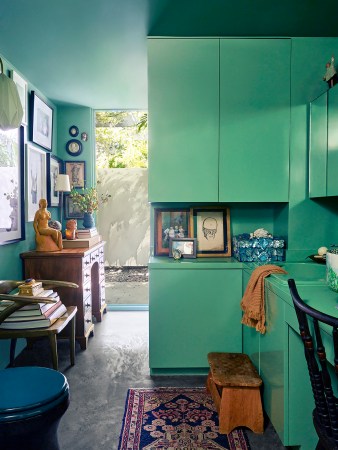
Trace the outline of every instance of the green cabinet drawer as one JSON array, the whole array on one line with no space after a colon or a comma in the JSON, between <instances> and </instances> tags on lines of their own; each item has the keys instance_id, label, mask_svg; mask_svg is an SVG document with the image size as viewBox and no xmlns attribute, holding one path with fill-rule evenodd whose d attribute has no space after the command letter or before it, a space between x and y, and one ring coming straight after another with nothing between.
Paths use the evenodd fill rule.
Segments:
<instances>
[{"instance_id":1,"label":"green cabinet drawer","mask_svg":"<svg viewBox=\"0 0 338 450\"><path fill-rule=\"evenodd\" d=\"M155 374L157 369L175 369L179 373L202 368L206 371L208 367L207 354L211 352L241 352L242 344L240 303L242 290L242 273L240 269L213 270L203 269L181 269L158 269L150 268L149 275L150 304L149 309L149 333L150 367Z\"/></svg>"},{"instance_id":2,"label":"green cabinet drawer","mask_svg":"<svg viewBox=\"0 0 338 450\"><path fill-rule=\"evenodd\" d=\"M253 202L257 201L272 202L287 202L289 195L289 151L290 129L290 69L291 39L220 39L220 153L219 176L219 202Z\"/></svg>"},{"instance_id":3,"label":"green cabinet drawer","mask_svg":"<svg viewBox=\"0 0 338 450\"><path fill-rule=\"evenodd\" d=\"M149 202L218 202L218 145L219 135L218 131L219 105L219 39L148 39L149 135Z\"/></svg>"},{"instance_id":4,"label":"green cabinet drawer","mask_svg":"<svg viewBox=\"0 0 338 450\"><path fill-rule=\"evenodd\" d=\"M310 140L309 163L309 194L311 198L316 197L323 197L327 195L327 161L328 145L327 128L328 124L327 109L327 94L326 92L310 103Z\"/></svg>"}]
</instances>

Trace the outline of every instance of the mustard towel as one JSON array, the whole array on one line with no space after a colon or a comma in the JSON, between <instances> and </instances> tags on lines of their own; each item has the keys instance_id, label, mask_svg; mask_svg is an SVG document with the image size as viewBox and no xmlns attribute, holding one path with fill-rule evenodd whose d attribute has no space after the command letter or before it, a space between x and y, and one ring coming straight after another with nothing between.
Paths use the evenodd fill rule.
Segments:
<instances>
[{"instance_id":1,"label":"mustard towel","mask_svg":"<svg viewBox=\"0 0 338 450\"><path fill-rule=\"evenodd\" d=\"M264 279L272 273L286 274L287 272L280 267L271 264L258 267L253 271L244 294L240 305L244 312L241 323L254 328L262 334L264 334L266 329L265 324L265 310L264 287Z\"/></svg>"}]
</instances>

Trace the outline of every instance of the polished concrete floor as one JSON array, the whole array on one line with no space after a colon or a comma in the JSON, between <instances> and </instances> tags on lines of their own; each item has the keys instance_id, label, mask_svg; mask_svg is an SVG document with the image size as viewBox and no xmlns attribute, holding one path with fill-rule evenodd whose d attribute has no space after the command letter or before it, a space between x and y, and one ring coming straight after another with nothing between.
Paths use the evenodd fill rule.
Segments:
<instances>
[{"instance_id":1,"label":"polished concrete floor","mask_svg":"<svg viewBox=\"0 0 338 450\"><path fill-rule=\"evenodd\" d=\"M76 364L72 368L69 364L69 347L67 341L60 341L58 345L60 370L65 374L70 384L71 400L69 408L62 419L59 428L59 442L62 450L117 450L125 403L128 388L135 387L174 386L204 386L205 377L150 377L148 365L148 311L116 311L105 314L102 322L95 324L95 335L89 339L88 348L83 352L77 343L76 350ZM51 360L47 340L35 343L32 349L25 349L16 360L16 365L38 365L51 367ZM252 450L279 450L284 448L271 425L267 422L264 435L257 435L248 430L247 432Z\"/></svg>"}]
</instances>

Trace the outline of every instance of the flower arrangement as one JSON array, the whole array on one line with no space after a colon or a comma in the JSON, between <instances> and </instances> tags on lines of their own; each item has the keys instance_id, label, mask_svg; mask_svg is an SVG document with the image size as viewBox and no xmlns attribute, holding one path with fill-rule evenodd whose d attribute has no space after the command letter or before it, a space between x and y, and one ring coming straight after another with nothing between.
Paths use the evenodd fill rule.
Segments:
<instances>
[{"instance_id":1,"label":"flower arrangement","mask_svg":"<svg viewBox=\"0 0 338 450\"><path fill-rule=\"evenodd\" d=\"M100 204L106 204L111 196L109 193L103 194L99 197L97 191L95 187L87 188L80 191L72 188L70 195L74 205L78 206L81 212L92 214L93 212L98 210Z\"/></svg>"}]
</instances>

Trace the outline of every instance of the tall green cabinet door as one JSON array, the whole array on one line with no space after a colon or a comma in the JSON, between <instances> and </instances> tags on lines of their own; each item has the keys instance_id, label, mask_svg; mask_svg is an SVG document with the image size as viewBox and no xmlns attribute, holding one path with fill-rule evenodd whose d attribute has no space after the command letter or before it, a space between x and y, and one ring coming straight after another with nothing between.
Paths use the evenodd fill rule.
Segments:
<instances>
[{"instance_id":1,"label":"tall green cabinet door","mask_svg":"<svg viewBox=\"0 0 338 450\"><path fill-rule=\"evenodd\" d=\"M288 202L289 186L289 139L290 117L290 55L291 41L287 39L221 39L220 44L220 154L219 177L219 202Z\"/></svg>"},{"instance_id":2,"label":"tall green cabinet door","mask_svg":"<svg viewBox=\"0 0 338 450\"><path fill-rule=\"evenodd\" d=\"M328 150L327 173L327 196L334 196L338 195L338 126L338 91L337 87L333 87L335 88L329 90L328 99Z\"/></svg>"},{"instance_id":3,"label":"tall green cabinet door","mask_svg":"<svg viewBox=\"0 0 338 450\"><path fill-rule=\"evenodd\" d=\"M149 137L149 202L218 202L218 129L219 107L219 39L149 39L148 43Z\"/></svg>"},{"instance_id":4,"label":"tall green cabinet door","mask_svg":"<svg viewBox=\"0 0 338 450\"><path fill-rule=\"evenodd\" d=\"M327 108L327 92L326 92L311 102L310 107L310 138L309 161L309 197L323 197L327 195L327 160L328 146L327 129L328 125Z\"/></svg>"}]
</instances>

